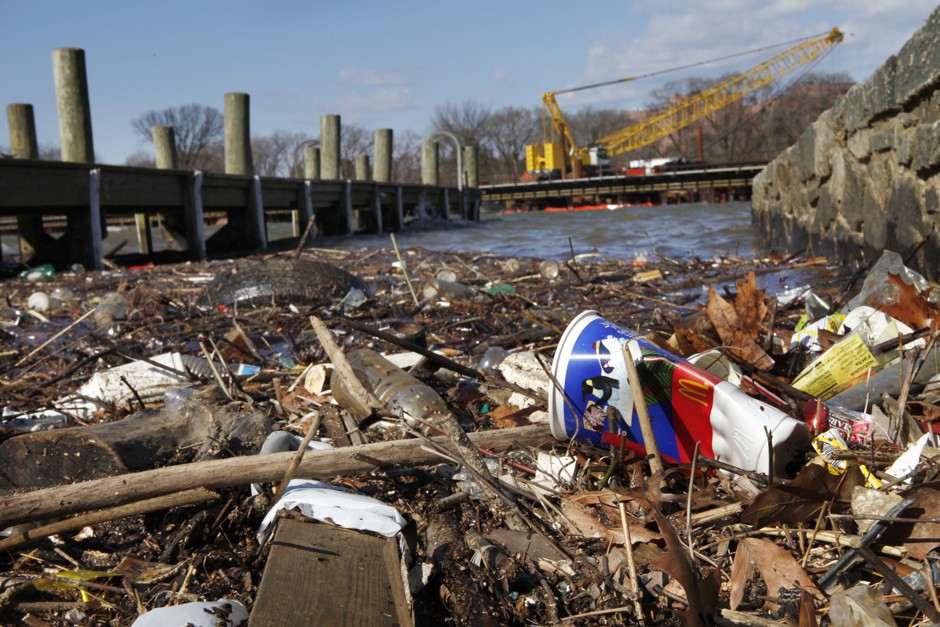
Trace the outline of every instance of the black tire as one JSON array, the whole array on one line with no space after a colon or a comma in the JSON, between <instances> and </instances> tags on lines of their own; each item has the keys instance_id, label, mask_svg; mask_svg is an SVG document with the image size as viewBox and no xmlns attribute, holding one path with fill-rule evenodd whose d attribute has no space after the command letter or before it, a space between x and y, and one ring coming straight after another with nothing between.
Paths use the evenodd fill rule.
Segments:
<instances>
[{"instance_id":1,"label":"black tire","mask_svg":"<svg viewBox=\"0 0 940 627\"><path fill-rule=\"evenodd\" d=\"M206 289L200 300L200 304L211 306L270 306L279 306L291 304L299 306L321 306L343 297L353 288L361 289L368 294L368 288L362 280L334 265L306 259L276 259L236 261L234 266L219 273Z\"/></svg>"}]
</instances>

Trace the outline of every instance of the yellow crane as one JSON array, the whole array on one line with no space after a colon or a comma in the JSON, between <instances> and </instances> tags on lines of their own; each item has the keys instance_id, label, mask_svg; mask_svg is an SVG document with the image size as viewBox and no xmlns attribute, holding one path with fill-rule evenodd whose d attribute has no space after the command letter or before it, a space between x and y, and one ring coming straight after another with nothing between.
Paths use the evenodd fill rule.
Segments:
<instances>
[{"instance_id":1,"label":"yellow crane","mask_svg":"<svg viewBox=\"0 0 940 627\"><path fill-rule=\"evenodd\" d=\"M635 76L554 92L543 94L545 142L526 147L526 169L531 174L565 173L570 159L572 175L578 178L584 165L604 166L611 156L616 156L656 142L708 115L770 84L777 79L814 60L844 39L844 34L836 27L826 35L803 42L752 68L701 92L697 93L643 121L601 138L589 147L578 147L570 128L556 100L556 95L635 80ZM548 131L548 121L551 122L551 140Z\"/></svg>"}]
</instances>

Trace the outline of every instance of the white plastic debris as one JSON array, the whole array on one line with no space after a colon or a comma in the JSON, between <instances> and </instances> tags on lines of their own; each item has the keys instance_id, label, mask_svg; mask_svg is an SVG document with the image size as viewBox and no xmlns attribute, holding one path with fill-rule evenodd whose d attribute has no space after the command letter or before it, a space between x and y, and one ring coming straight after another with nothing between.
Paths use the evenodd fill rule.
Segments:
<instances>
[{"instance_id":1,"label":"white plastic debris","mask_svg":"<svg viewBox=\"0 0 940 627\"><path fill-rule=\"evenodd\" d=\"M194 602L154 609L141 615L132 623L132 627L233 627L240 625L247 624L248 613L244 605L237 601L224 598L214 602Z\"/></svg>"},{"instance_id":2,"label":"white plastic debris","mask_svg":"<svg viewBox=\"0 0 940 627\"><path fill-rule=\"evenodd\" d=\"M893 477L898 478L908 477L904 482L910 484L911 482L909 475L915 471L920 461L921 456L924 450L931 438L931 433L925 433L902 454L898 457L890 467L885 472Z\"/></svg>"},{"instance_id":3,"label":"white plastic debris","mask_svg":"<svg viewBox=\"0 0 940 627\"><path fill-rule=\"evenodd\" d=\"M259 541L264 541L265 531L274 519L278 510L283 509L297 510L305 517L348 529L374 532L387 537L395 536L407 522L394 507L370 497L335 486L312 480L291 480L281 499L270 509L259 527L258 535Z\"/></svg>"},{"instance_id":4,"label":"white plastic debris","mask_svg":"<svg viewBox=\"0 0 940 627\"><path fill-rule=\"evenodd\" d=\"M160 396L170 387L177 387L190 381L186 370L205 375L209 365L204 359L175 352L152 357L147 361L137 361L98 372L78 391L80 396L119 404L134 398L132 387L144 400ZM150 362L166 366L165 368Z\"/></svg>"}]
</instances>

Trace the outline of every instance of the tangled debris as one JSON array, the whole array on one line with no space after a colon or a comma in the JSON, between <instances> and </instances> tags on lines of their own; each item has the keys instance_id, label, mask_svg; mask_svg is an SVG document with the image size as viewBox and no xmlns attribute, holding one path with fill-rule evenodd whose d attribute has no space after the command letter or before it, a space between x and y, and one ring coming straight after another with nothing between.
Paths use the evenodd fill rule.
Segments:
<instances>
[{"instance_id":1,"label":"tangled debris","mask_svg":"<svg viewBox=\"0 0 940 627\"><path fill-rule=\"evenodd\" d=\"M1 542L0 621L6 624L144 625L212 618L212 624L266 623L305 601L264 581L291 580L285 544L270 541L299 523L287 502L310 518L354 529L363 538L401 538L374 550L397 552L403 571L380 560L369 567L388 571L390 600L383 624L886 624L940 621L937 593L940 501L935 481L940 459L933 434L937 418L937 291L892 255L852 275L822 258L619 261L588 256L560 262L416 250L347 251L313 249L296 262L286 256L48 276L6 281L0 320L0 528L7 527ZM782 466L739 468L700 455L670 463L633 446L595 447L579 437L560 442L549 435L552 357L568 324L588 309L664 351L686 358L806 424L814 441ZM364 611L371 599L344 599L343 612ZM338 559L327 576L338 578L357 561ZM316 598L319 617L336 616L328 598ZM317 278L305 286L300 267L316 268ZM613 425L611 410L597 416Z\"/></svg>"}]
</instances>

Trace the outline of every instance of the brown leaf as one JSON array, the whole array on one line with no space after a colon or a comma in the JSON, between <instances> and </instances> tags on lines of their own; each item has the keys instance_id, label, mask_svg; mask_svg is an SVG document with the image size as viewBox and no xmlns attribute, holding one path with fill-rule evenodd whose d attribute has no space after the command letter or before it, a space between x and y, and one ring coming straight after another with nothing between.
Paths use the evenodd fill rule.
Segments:
<instances>
[{"instance_id":1,"label":"brown leaf","mask_svg":"<svg viewBox=\"0 0 940 627\"><path fill-rule=\"evenodd\" d=\"M661 534L666 544L666 552L650 561L650 567L663 572L679 582L684 590L689 604L682 616L685 625L702 625L702 615L713 615L718 599L719 582L717 569L708 571L704 578L699 577L689 557L687 550L679 540L674 528L667 518L654 507L653 513Z\"/></svg>"},{"instance_id":2,"label":"brown leaf","mask_svg":"<svg viewBox=\"0 0 940 627\"><path fill-rule=\"evenodd\" d=\"M909 523L893 523L882 538L883 542L893 544L902 544L912 559L923 560L929 551L940 545L940 523L932 522L913 522ZM920 485L904 496L914 499L914 503L906 509L903 515L905 518L928 519L940 519L940 490Z\"/></svg>"},{"instance_id":3,"label":"brown leaf","mask_svg":"<svg viewBox=\"0 0 940 627\"><path fill-rule=\"evenodd\" d=\"M742 522L759 527L775 522L793 524L801 522L814 523L823 505L830 502L835 513L846 509L851 501L851 493L856 485L864 485L864 477L857 466L851 466L844 475L831 475L826 468L817 464L808 464L802 468L796 477L786 484L772 488L759 495L754 501L741 515Z\"/></svg>"},{"instance_id":4,"label":"brown leaf","mask_svg":"<svg viewBox=\"0 0 940 627\"><path fill-rule=\"evenodd\" d=\"M916 330L925 327L930 316L928 301L913 285L907 283L897 275L889 273L886 282L897 289L899 297L895 304L880 304L879 309L885 313L903 322Z\"/></svg>"},{"instance_id":5,"label":"brown leaf","mask_svg":"<svg viewBox=\"0 0 940 627\"><path fill-rule=\"evenodd\" d=\"M761 324L768 311L764 299L765 290L757 290L755 272L749 271L745 280L737 280L736 285L737 291L735 301L735 307L741 327L740 332L754 339L760 336Z\"/></svg>"},{"instance_id":6,"label":"brown leaf","mask_svg":"<svg viewBox=\"0 0 940 627\"><path fill-rule=\"evenodd\" d=\"M759 315L759 306L742 303L741 307L745 314L751 320L742 320L737 308L729 303L710 286L708 290L709 300L706 306L706 312L723 343L731 347L730 351L743 360L762 370L767 370L774 365L773 359L757 344L756 339L759 334L759 325L753 325L753 319ZM750 327L744 324L750 322Z\"/></svg>"},{"instance_id":7,"label":"brown leaf","mask_svg":"<svg viewBox=\"0 0 940 627\"><path fill-rule=\"evenodd\" d=\"M768 597L777 597L780 588L797 588L821 599L822 594L796 560L788 551L768 540L760 538L745 538L739 543L732 569L730 607L735 610L743 598L745 584L756 570L766 584ZM774 610L778 608L778 604L767 600L767 609Z\"/></svg>"},{"instance_id":8,"label":"brown leaf","mask_svg":"<svg viewBox=\"0 0 940 627\"><path fill-rule=\"evenodd\" d=\"M799 627L818 627L818 623L816 615L816 608L812 596L808 593L804 591L801 597L799 620Z\"/></svg>"},{"instance_id":9,"label":"brown leaf","mask_svg":"<svg viewBox=\"0 0 940 627\"><path fill-rule=\"evenodd\" d=\"M563 514L577 527L584 537L589 538L599 537L612 544L624 545L624 534L619 522L619 511L616 525L605 525L598 519L596 507L574 499L564 499L561 504ZM659 539L658 534L637 523L628 523L632 543L647 542Z\"/></svg>"},{"instance_id":10,"label":"brown leaf","mask_svg":"<svg viewBox=\"0 0 940 627\"><path fill-rule=\"evenodd\" d=\"M679 354L685 356L710 350L716 346L715 342L699 332L693 329L676 328L675 333L680 351Z\"/></svg>"}]
</instances>

